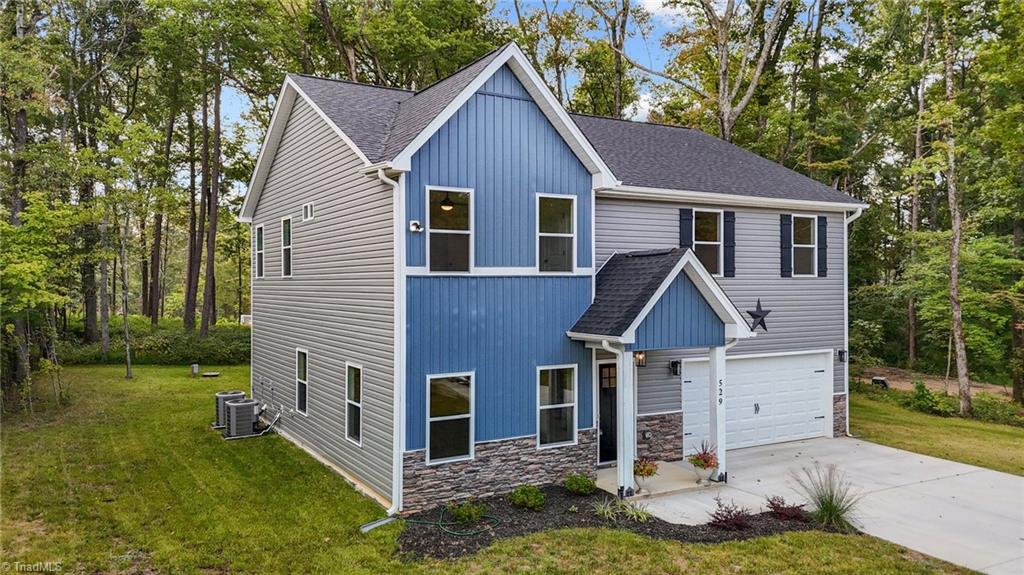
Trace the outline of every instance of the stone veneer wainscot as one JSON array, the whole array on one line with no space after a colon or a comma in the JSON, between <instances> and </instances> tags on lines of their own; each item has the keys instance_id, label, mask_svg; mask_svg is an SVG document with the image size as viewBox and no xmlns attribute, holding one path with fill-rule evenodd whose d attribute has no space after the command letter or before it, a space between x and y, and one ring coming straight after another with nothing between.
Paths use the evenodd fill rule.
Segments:
<instances>
[{"instance_id":1,"label":"stone veneer wainscot","mask_svg":"<svg viewBox=\"0 0 1024 575\"><path fill-rule=\"evenodd\" d=\"M562 482L567 474L578 472L594 478L597 462L596 429L579 430L577 444L538 449L536 436L476 443L474 459L429 465L425 462L426 450L420 450L403 453L403 513L412 513L444 504L452 500L486 497L507 492L522 484L542 485Z\"/></svg>"},{"instance_id":2,"label":"stone veneer wainscot","mask_svg":"<svg viewBox=\"0 0 1024 575\"><path fill-rule=\"evenodd\" d=\"M833 396L833 437L841 437L846 436L847 422L847 406L846 402L847 396L844 394L838 394Z\"/></svg>"},{"instance_id":3,"label":"stone veneer wainscot","mask_svg":"<svg viewBox=\"0 0 1024 575\"><path fill-rule=\"evenodd\" d=\"M683 416L681 412L651 415L642 415L637 417L637 453L639 457L645 457L660 461L677 461L683 459Z\"/></svg>"}]
</instances>

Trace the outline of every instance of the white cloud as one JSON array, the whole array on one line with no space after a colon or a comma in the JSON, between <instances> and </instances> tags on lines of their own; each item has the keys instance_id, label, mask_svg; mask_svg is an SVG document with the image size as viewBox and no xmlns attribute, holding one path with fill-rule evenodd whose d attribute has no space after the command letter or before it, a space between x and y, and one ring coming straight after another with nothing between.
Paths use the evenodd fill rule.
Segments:
<instances>
[{"instance_id":1,"label":"white cloud","mask_svg":"<svg viewBox=\"0 0 1024 575\"><path fill-rule=\"evenodd\" d=\"M638 101L631 106L627 111L629 119L637 121L647 121L649 117L650 111L660 103L658 98L648 91L640 94Z\"/></svg>"}]
</instances>

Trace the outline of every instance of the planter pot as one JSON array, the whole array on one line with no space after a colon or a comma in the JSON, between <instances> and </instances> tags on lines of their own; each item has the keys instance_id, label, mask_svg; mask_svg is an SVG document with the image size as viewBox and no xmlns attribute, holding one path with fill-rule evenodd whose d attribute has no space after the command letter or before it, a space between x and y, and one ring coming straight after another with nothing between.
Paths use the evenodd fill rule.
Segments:
<instances>
[{"instance_id":1,"label":"planter pot","mask_svg":"<svg viewBox=\"0 0 1024 575\"><path fill-rule=\"evenodd\" d=\"M697 484L703 484L711 481L715 474L716 468L709 468L711 469L693 467L697 477Z\"/></svg>"}]
</instances>

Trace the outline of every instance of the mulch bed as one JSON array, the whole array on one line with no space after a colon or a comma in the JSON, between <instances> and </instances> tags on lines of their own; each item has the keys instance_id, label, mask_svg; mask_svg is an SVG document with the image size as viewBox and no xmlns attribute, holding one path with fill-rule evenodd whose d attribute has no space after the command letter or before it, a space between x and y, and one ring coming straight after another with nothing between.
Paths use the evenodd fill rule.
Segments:
<instances>
[{"instance_id":1,"label":"mulch bed","mask_svg":"<svg viewBox=\"0 0 1024 575\"><path fill-rule=\"evenodd\" d=\"M753 515L749 527L739 530L729 530L708 525L682 525L672 524L655 517L641 523L622 518L611 521L598 517L591 506L612 496L601 491L588 496L575 495L558 485L542 488L546 495L544 507L536 512L516 507L510 504L503 495L479 499L497 521L484 520L474 525L449 525L449 530L475 533L468 535L453 535L432 524L417 523L416 521L436 522L441 516L442 507L407 516L404 528L398 540L400 552L410 559L425 557L454 558L477 552L498 539L520 536L546 530L564 528L608 528L621 529L656 538L692 543L718 543L797 531L820 530L813 524L805 521L780 519L767 512ZM452 519L446 513L445 519Z\"/></svg>"}]
</instances>

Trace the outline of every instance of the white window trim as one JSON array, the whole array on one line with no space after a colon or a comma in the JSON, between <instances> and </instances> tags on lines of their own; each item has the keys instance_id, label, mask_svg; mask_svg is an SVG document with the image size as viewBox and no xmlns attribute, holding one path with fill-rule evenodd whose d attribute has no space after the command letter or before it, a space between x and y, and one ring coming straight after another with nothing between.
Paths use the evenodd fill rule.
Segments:
<instances>
[{"instance_id":1,"label":"white window trim","mask_svg":"<svg viewBox=\"0 0 1024 575\"><path fill-rule=\"evenodd\" d=\"M694 252L696 256L696 245L717 245L719 249L718 264L719 268L717 272L709 271L712 276L718 278L723 277L724 273L724 210L707 208L693 208L693 219L691 243L694 247ZM703 241L696 240L697 216L698 212L713 213L717 214L718 222L717 228L718 236L717 242Z\"/></svg>"},{"instance_id":2,"label":"white window trim","mask_svg":"<svg viewBox=\"0 0 1024 575\"><path fill-rule=\"evenodd\" d=\"M468 372L460 372L436 374L428 374L425 381L426 387L426 426L424 447L425 451L425 461L427 465L434 465L475 459L475 394L476 388L475 371ZM460 419L465 419L467 415L444 416L432 418L430 414L430 383L432 379L452 378L455 377L470 377L469 422L469 454L465 456L459 456L440 459L430 459L430 424L434 421L442 421Z\"/></svg>"},{"instance_id":3,"label":"white window trim","mask_svg":"<svg viewBox=\"0 0 1024 575\"><path fill-rule=\"evenodd\" d=\"M264 228L264 224L259 224L253 227L254 233L253 242L254 262L253 271L255 279L261 279L265 277L266 267L265 251L266 243L266 237ZM259 245L259 240L262 235L263 247L258 249ZM258 265L261 256L263 260L263 266Z\"/></svg>"},{"instance_id":4,"label":"white window trim","mask_svg":"<svg viewBox=\"0 0 1024 575\"><path fill-rule=\"evenodd\" d=\"M291 216L281 217L280 224L280 238L281 278L289 278L293 277L294 271L294 252L293 248L294 242L294 228ZM289 221L289 244L285 247L284 240L284 222ZM290 273L286 275L285 273L284 256L285 250L288 250L289 264L289 269Z\"/></svg>"},{"instance_id":5,"label":"white window trim","mask_svg":"<svg viewBox=\"0 0 1024 575\"><path fill-rule=\"evenodd\" d=\"M535 270L538 275L572 275L576 273L577 267L577 232L578 228L577 221L577 199L575 195L566 194L537 193L535 199ZM567 199L571 201L571 216L572 234L543 232L540 231L540 202L542 198ZM539 268L541 264L540 249L540 241L542 237L568 237L572 239L571 256L571 269L558 271L543 271Z\"/></svg>"},{"instance_id":6,"label":"white window trim","mask_svg":"<svg viewBox=\"0 0 1024 575\"><path fill-rule=\"evenodd\" d=\"M361 447L362 443L363 427L362 398L364 379L363 380L364 371L362 365L345 361L345 399L346 403L345 418L345 439L357 446ZM353 405L358 407L360 415L359 428L359 439L357 440L349 436L348 417L348 405ZM360 401L355 401L349 398L348 392L349 384L348 378L350 368L358 369L360 376Z\"/></svg>"},{"instance_id":7,"label":"white window trim","mask_svg":"<svg viewBox=\"0 0 1024 575\"><path fill-rule=\"evenodd\" d=\"M793 213L791 216L791 245L790 249L791 253L791 277L817 277L818 249L817 215L809 214L799 214ZM811 274L796 274L795 251L796 247L807 248L813 248L813 254L812 258L813 270ZM795 239L796 218L811 219L812 240L812 244L796 244Z\"/></svg>"},{"instance_id":8,"label":"white window trim","mask_svg":"<svg viewBox=\"0 0 1024 575\"><path fill-rule=\"evenodd\" d=\"M294 404L295 412L308 417L309 399L309 375L310 367L308 350L304 348L295 348L294 378L295 382L295 391ZM306 411L298 409L298 391L300 382L305 385L306 391ZM298 376L298 357L300 353L305 354L306 362L306 378L301 380Z\"/></svg>"},{"instance_id":9,"label":"white window trim","mask_svg":"<svg viewBox=\"0 0 1024 575\"><path fill-rule=\"evenodd\" d=\"M537 413L536 424L536 443L537 449L549 449L578 444L578 419L579 415L578 398L579 383L578 378L578 364L561 364L559 365L545 365L537 367L535 384ZM543 370L572 369L573 375L573 402L553 405L542 406L540 398L540 377ZM546 444L541 444L540 427L541 411L547 409L563 408L572 406L573 410L572 420L573 428L571 441Z\"/></svg>"},{"instance_id":10,"label":"white window trim","mask_svg":"<svg viewBox=\"0 0 1024 575\"><path fill-rule=\"evenodd\" d=\"M314 202L308 202L302 205L302 222L313 221L315 218L315 207ZM307 218L307 212L309 215Z\"/></svg>"},{"instance_id":11,"label":"white window trim","mask_svg":"<svg viewBox=\"0 0 1024 575\"><path fill-rule=\"evenodd\" d=\"M424 203L426 226L425 241L425 267L430 275L457 275L461 276L473 274L475 269L475 196L473 188L463 188L427 185L425 188ZM430 253L431 235L434 231L430 219L430 195L432 191L460 193L466 193L469 197L469 230L452 230L438 229L437 233L464 234L469 236L469 271L436 270L430 270Z\"/></svg>"}]
</instances>

